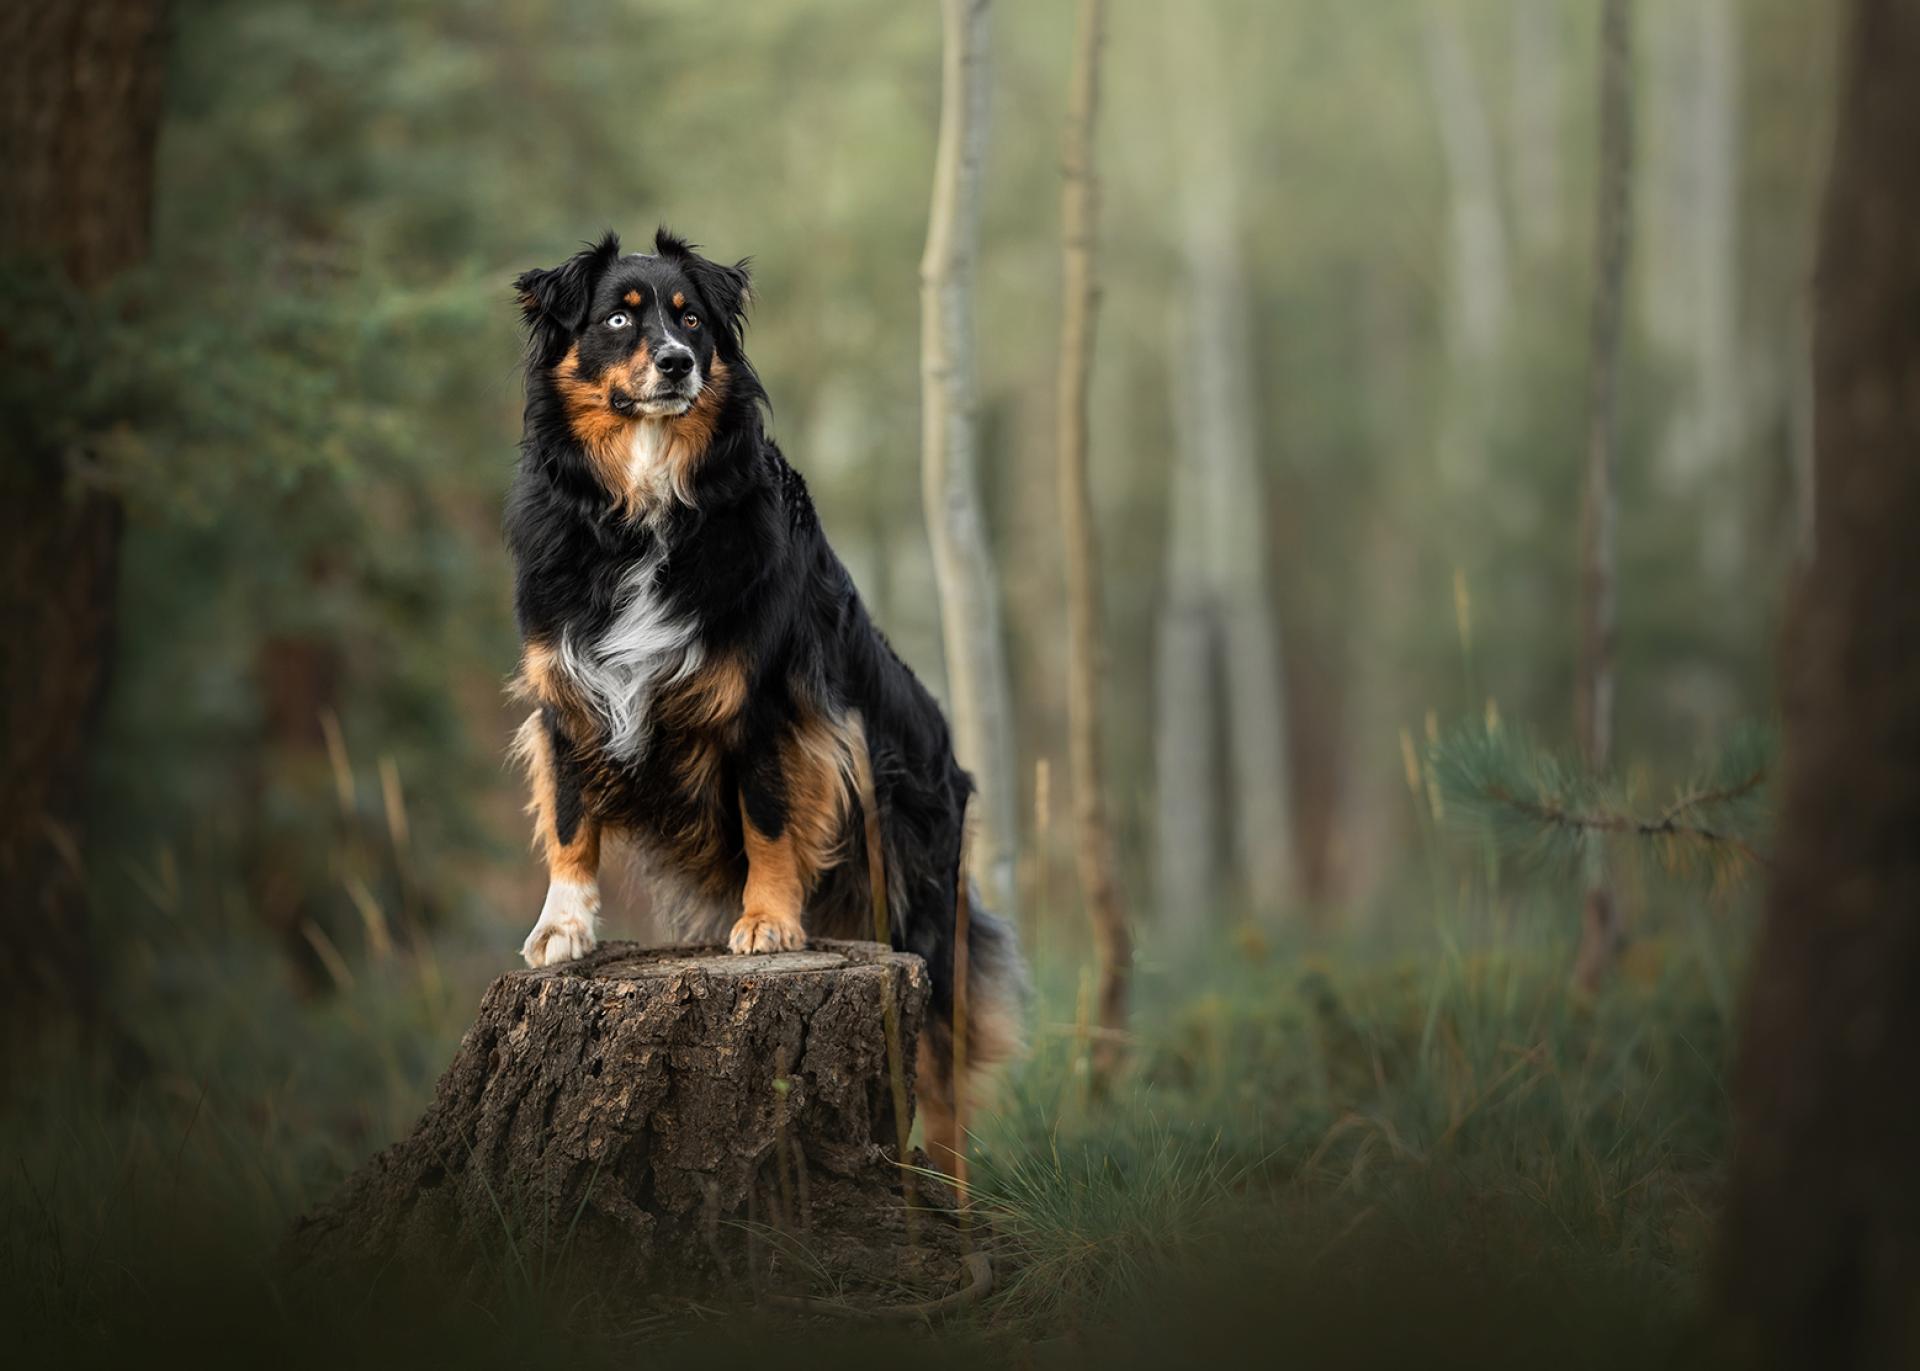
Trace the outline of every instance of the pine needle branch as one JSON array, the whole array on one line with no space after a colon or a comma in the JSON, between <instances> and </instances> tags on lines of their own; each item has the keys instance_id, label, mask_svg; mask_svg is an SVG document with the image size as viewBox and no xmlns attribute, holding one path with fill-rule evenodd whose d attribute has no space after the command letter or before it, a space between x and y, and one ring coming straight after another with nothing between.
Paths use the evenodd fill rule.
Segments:
<instances>
[{"instance_id":1,"label":"pine needle branch","mask_svg":"<svg viewBox=\"0 0 1920 1371\"><path fill-rule=\"evenodd\" d=\"M1762 729L1737 730L1701 771L1680 787L1670 802L1652 814L1630 802L1618 785L1544 749L1518 731L1478 723L1457 729L1430 747L1425 761L1438 805L1450 818L1480 825L1502 847L1526 856L1577 865L1596 841L1622 837L1659 842L1670 868L1686 867L1694 854L1703 854L1718 876L1728 876L1727 857L1764 870L1771 864L1749 836L1762 828L1770 743Z\"/></svg>"}]
</instances>

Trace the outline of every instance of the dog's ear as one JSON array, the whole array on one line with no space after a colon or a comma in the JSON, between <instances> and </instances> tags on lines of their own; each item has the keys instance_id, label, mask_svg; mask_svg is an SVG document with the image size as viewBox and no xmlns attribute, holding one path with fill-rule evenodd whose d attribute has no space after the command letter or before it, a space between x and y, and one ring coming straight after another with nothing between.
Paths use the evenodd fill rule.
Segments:
<instances>
[{"instance_id":1,"label":"dog's ear","mask_svg":"<svg viewBox=\"0 0 1920 1371\"><path fill-rule=\"evenodd\" d=\"M741 347L746 311L751 299L749 269L751 258L743 258L730 266L715 262L699 254L697 247L674 234L663 225L656 232L655 247L659 255L677 261L690 277L710 308L716 312L736 351Z\"/></svg>"},{"instance_id":2,"label":"dog's ear","mask_svg":"<svg viewBox=\"0 0 1920 1371\"><path fill-rule=\"evenodd\" d=\"M585 327L587 310L600 277L620 256L620 239L610 230L595 244L587 246L559 267L526 271L513 282L528 335L529 357L542 363L556 358Z\"/></svg>"}]
</instances>

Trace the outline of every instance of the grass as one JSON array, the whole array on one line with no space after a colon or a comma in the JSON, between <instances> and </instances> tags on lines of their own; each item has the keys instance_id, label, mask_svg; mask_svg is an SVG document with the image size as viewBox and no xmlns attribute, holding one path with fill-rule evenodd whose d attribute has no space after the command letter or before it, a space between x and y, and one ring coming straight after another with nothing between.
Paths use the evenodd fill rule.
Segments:
<instances>
[{"instance_id":1,"label":"grass","mask_svg":"<svg viewBox=\"0 0 1920 1371\"><path fill-rule=\"evenodd\" d=\"M975 1122L975 1195L1006 1246L997 1293L930 1340L910 1330L792 1330L724 1292L709 1309L596 1290L520 1255L506 1218L498 1267L513 1276L486 1293L390 1284L348 1297L285 1287L268 1259L289 1224L356 1163L410 1126L500 958L495 950L443 936L430 969L403 955L357 967L352 991L307 1004L286 995L268 949L239 942L181 966L148 956L117 994L152 1066L132 1082L78 1049L17 1070L2 1121L0 1308L28 1344L75 1363L187 1356L302 1363L417 1360L622 1362L684 1348L721 1363L778 1347L785 1362L863 1355L960 1365L1022 1352L1036 1364L1139 1363L1211 1349L1286 1348L1297 1364L1373 1365L1398 1361L1597 1365L1674 1355L1704 1263L1727 1136L1725 956L1703 957L1695 928L1686 939L1643 946L1630 973L1595 1002L1570 1001L1558 942L1440 940L1422 956L1356 945L1311 956L1243 940L1185 965L1144 962L1131 1073L1113 1101L1089 1100L1071 955L1049 948L1034 1051Z\"/></svg>"},{"instance_id":2,"label":"grass","mask_svg":"<svg viewBox=\"0 0 1920 1371\"><path fill-rule=\"evenodd\" d=\"M1649 985L1624 984L1593 1005L1569 1002L1558 958L1493 957L1344 975L1278 962L1185 1004L1164 984L1148 1006L1130 1095L1108 1109L1085 1101L1075 1042L1046 1043L1018 1079L1008 1104L982 1131L975 1190L1023 1254L998 1314L1035 1328L1120 1317L1160 1301L1169 1278L1221 1293L1263 1272L1280 1304L1313 1291L1300 1315L1340 1306L1354 1272L1368 1288L1384 1270L1469 1303L1505 1308L1504 1286L1565 1285L1544 1310L1619 1299L1620 1333L1638 1325L1677 1333L1705 1255L1728 1118L1721 1084L1729 1031L1698 976L1678 971Z\"/></svg>"}]
</instances>

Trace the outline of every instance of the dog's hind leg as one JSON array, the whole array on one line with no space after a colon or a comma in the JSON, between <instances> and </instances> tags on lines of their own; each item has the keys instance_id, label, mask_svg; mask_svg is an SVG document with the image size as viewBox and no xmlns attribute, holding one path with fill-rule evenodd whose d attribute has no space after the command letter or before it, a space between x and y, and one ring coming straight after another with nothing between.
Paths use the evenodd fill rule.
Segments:
<instances>
[{"instance_id":1,"label":"dog's hind leg","mask_svg":"<svg viewBox=\"0 0 1920 1371\"><path fill-rule=\"evenodd\" d=\"M587 809L580 766L555 711L549 707L529 716L516 735L515 750L527 768L531 789L529 809L535 820L535 839L547 865L549 885L544 906L521 951L530 967L550 966L583 956L596 945L600 895L598 881L601 827Z\"/></svg>"}]
</instances>

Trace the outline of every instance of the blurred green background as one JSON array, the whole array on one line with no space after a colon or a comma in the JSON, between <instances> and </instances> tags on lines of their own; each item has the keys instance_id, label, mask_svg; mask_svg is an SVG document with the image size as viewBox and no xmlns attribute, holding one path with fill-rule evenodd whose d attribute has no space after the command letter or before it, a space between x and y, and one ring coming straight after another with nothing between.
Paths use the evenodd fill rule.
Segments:
<instances>
[{"instance_id":1,"label":"blurred green background","mask_svg":"<svg viewBox=\"0 0 1920 1371\"><path fill-rule=\"evenodd\" d=\"M513 642L498 513L518 430L518 344L505 282L611 225L638 247L663 220L724 256L753 254L758 302L749 347L774 399L773 428L812 484L830 534L902 655L940 690L938 620L918 495L917 280L936 114L938 23L923 7L845 2L694 11L629 3L250 3L177 5L159 157L155 254L103 304L112 358L63 421L108 435L101 461L131 503L121 632L96 810L106 945L148 936L162 906L274 930L311 920L338 943L362 926L352 889L486 929L505 954L539 896L503 755ZM1196 194L1195 117L1215 118L1233 171L1257 471L1245 498L1265 516L1265 593L1278 620L1300 899L1328 922L1400 926L1417 816L1402 783L1398 733L1496 708L1556 741L1570 736L1576 524L1591 275L1595 30L1581 4L1224 4L1198 41L1174 42L1161 8L1119 7L1110 26L1093 448L1113 663L1106 685L1117 816L1134 887L1152 890L1154 659L1166 584L1169 480L1193 380L1177 361L1189 294L1179 205ZM1704 60L1693 6L1651 7L1641 23L1636 227L1623 418L1619 738L1628 762L1671 772L1736 723L1769 715L1772 629L1794 543L1803 299L1824 124L1826 25L1804 5L1734 3L1725 174L1689 165ZM1013 652L1021 806L1032 829L1035 763L1063 772L1060 583L1051 451L1057 308L1058 150L1070 16L1062 5L1005 5L998 13L979 307L984 479ZM1493 328L1467 340L1459 220L1486 191L1499 258ZM1027 845L1023 881L1065 911L1071 876L1061 843ZM1440 52L1465 62L1467 132L1448 133ZM389 801L404 802L411 894L388 858ZM1447 137L1480 147L1478 180L1449 171ZM1181 927L1236 923L1229 871L1220 905ZM1715 405L1711 441L1685 437Z\"/></svg>"},{"instance_id":2,"label":"blurred green background","mask_svg":"<svg viewBox=\"0 0 1920 1371\"><path fill-rule=\"evenodd\" d=\"M94 298L10 280L20 335L68 352L73 384L20 400L33 425L88 439L93 479L128 505L112 688L90 791L89 874L99 975L161 1085L131 1126L72 1082L67 1117L113 1169L190 1136L264 1230L407 1123L489 975L508 968L542 891L505 752L515 645L499 513L519 434L519 341L508 281L612 226L640 249L663 220L722 258L753 255L756 303L747 345L773 400L772 424L883 628L938 693L943 669L918 470L918 281L937 115L940 26L934 6L874 0L685 7L626 0L182 0L172 8L152 256ZM1155 1118L1215 1120L1208 1185L1239 1194L1220 1135L1266 1168L1335 1183L1458 1138L1474 1101L1540 1082L1476 1163L1505 1156L1504 1196L1578 1208L1606 1261L1667 1291L1697 1264L1697 1221L1723 1136L1718 1084L1744 940L1745 899L1624 861L1620 885L1636 940L1621 984L1592 1016L1560 1003L1578 892L1455 832L1405 755L1457 720L1499 715L1562 745L1571 738L1577 521L1592 280L1597 16L1572 0L1206 2L1112 7L1099 150L1103 198L1092 455L1112 664L1104 682L1118 843L1146 951L1138 1130L1102 1155L1155 1158ZM1770 719L1773 635L1803 516L1807 281L1830 103L1830 18L1793 0L1664 0L1639 7L1633 250L1622 395L1618 758L1630 785L1674 778L1739 726ZM1073 1114L1082 947L1065 797L1062 600L1053 463L1060 148L1071 6L998 5L977 301L985 495L1012 655L1023 843L1020 921L1039 970L1036 1062L1013 1088L1005 1147L1035 1145ZM1186 908L1156 897L1156 661L1170 595L1170 481L1196 419L1193 204L1232 208L1216 239L1230 245L1253 472L1240 496L1261 525L1256 591L1277 626L1293 877L1283 909L1257 909L1225 840ZM647 934L644 891L612 897L612 935ZM34 1129L22 1157L73 1146Z\"/></svg>"}]
</instances>

